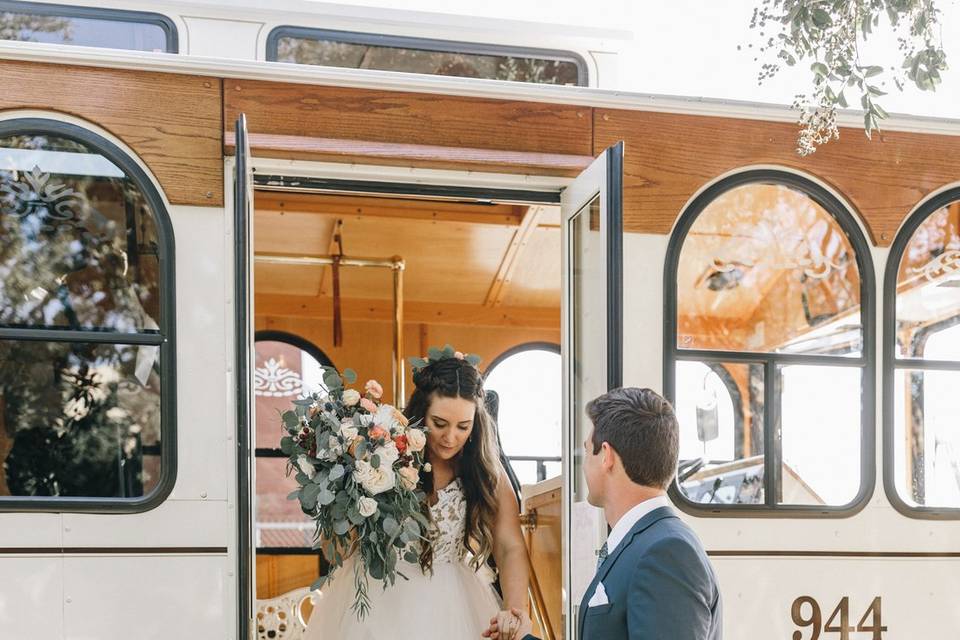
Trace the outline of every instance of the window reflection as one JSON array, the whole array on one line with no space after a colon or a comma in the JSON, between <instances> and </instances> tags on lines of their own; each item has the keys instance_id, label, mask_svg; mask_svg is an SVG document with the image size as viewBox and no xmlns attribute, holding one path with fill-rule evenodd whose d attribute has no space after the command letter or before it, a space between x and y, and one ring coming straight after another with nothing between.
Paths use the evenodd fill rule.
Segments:
<instances>
[{"instance_id":1,"label":"window reflection","mask_svg":"<svg viewBox=\"0 0 960 640\"><path fill-rule=\"evenodd\" d=\"M960 377L960 203L955 202L932 211L916 228L900 255L890 258L899 260L896 285L896 313L893 386L894 402L893 433L894 480L899 495L908 505L936 508L960 508L960 427L957 423L958 407L956 390ZM938 361L937 369L926 369L928 362ZM911 362L900 362L905 357Z\"/></svg>"},{"instance_id":2,"label":"window reflection","mask_svg":"<svg viewBox=\"0 0 960 640\"><path fill-rule=\"evenodd\" d=\"M22 135L0 138L0 233L5 240L0 246L0 325L11 327L90 329L123 332L157 332L160 312L160 245L153 212L140 189L118 167L83 143L48 135Z\"/></svg>"},{"instance_id":3,"label":"window reflection","mask_svg":"<svg viewBox=\"0 0 960 640\"><path fill-rule=\"evenodd\" d=\"M699 214L684 242L677 273L678 345L681 349L701 349L762 352L818 353L860 355L862 339L859 312L860 278L853 248L837 220L806 194L785 185L752 184L731 189L718 197Z\"/></svg>"},{"instance_id":4,"label":"window reflection","mask_svg":"<svg viewBox=\"0 0 960 640\"><path fill-rule=\"evenodd\" d=\"M139 21L131 17L118 18L102 17L84 17L75 14L93 14L97 12L69 6L46 5L43 12L13 11L0 11L0 40L62 44L155 52L177 52L169 41L167 30L162 26L160 17L153 18L145 17Z\"/></svg>"},{"instance_id":5,"label":"window reflection","mask_svg":"<svg viewBox=\"0 0 960 640\"><path fill-rule=\"evenodd\" d=\"M0 456L3 472L0 496L96 497L138 497L150 492L159 480L160 405L159 360L158 347L0 340Z\"/></svg>"},{"instance_id":6,"label":"window reflection","mask_svg":"<svg viewBox=\"0 0 960 640\"><path fill-rule=\"evenodd\" d=\"M22 498L14 508L72 510L71 506L43 498L82 498L75 508L84 509L99 499L140 498L172 486L172 461L162 459L162 431L174 418L174 412L161 409L171 368L172 342L173 303L164 276L173 269L164 262L173 238L161 236L162 228L151 203L161 203L159 196L142 180L133 163L107 141L78 127L39 119L3 121L0 140L0 314L0 497Z\"/></svg>"},{"instance_id":7,"label":"window reflection","mask_svg":"<svg viewBox=\"0 0 960 640\"><path fill-rule=\"evenodd\" d=\"M681 489L693 502L713 504L756 504L764 502L764 457L763 416L764 402L763 365L682 361L677 363L676 394L676 410L680 428L680 461L678 476Z\"/></svg>"},{"instance_id":8,"label":"window reflection","mask_svg":"<svg viewBox=\"0 0 960 640\"><path fill-rule=\"evenodd\" d=\"M410 46L392 46L361 42L372 37L361 34L343 34L342 39L332 37L282 36L277 39L276 61L325 66L393 71L434 75L492 79L542 84L569 85L585 84L578 64L572 60L557 59L527 54L463 52L431 49L427 43L412 41Z\"/></svg>"}]
</instances>

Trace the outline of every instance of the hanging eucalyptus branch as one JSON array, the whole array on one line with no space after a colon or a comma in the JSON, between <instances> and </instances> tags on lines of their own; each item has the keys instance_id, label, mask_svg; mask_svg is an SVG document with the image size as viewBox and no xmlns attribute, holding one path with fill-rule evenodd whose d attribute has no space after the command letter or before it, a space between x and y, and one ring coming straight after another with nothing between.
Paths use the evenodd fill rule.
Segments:
<instances>
[{"instance_id":1,"label":"hanging eucalyptus branch","mask_svg":"<svg viewBox=\"0 0 960 640\"><path fill-rule=\"evenodd\" d=\"M848 98L859 98L864 116L864 129L868 139L887 115L876 99L885 95L884 66L867 63L861 59L859 47L878 29L890 27L895 33L903 59L901 68L889 67L893 81L901 91L908 80L922 90L934 90L947 66L938 26L939 13L934 0L763 0L762 5L754 11L750 26L765 39L759 48L761 53L775 53L775 61L763 63L757 78L761 84L776 75L784 65L790 66L810 62L814 90L796 95L792 106L800 112L797 153L804 156L814 153L818 146L838 137L837 108L848 108Z\"/></svg>"}]
</instances>

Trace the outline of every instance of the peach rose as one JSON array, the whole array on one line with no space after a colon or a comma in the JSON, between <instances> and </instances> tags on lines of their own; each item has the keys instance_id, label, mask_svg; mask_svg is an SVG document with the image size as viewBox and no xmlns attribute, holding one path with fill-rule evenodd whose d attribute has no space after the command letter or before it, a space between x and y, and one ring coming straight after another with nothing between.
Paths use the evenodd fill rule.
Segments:
<instances>
[{"instance_id":1,"label":"peach rose","mask_svg":"<svg viewBox=\"0 0 960 640\"><path fill-rule=\"evenodd\" d=\"M418 429L411 429L406 433L406 437L408 448L411 452L417 452L423 450L426 444L426 437L422 430Z\"/></svg>"},{"instance_id":2,"label":"peach rose","mask_svg":"<svg viewBox=\"0 0 960 640\"><path fill-rule=\"evenodd\" d=\"M389 440L390 437L388 432L380 426L375 426L370 429L368 433L368 437L372 440L379 439L385 440Z\"/></svg>"},{"instance_id":3,"label":"peach rose","mask_svg":"<svg viewBox=\"0 0 960 640\"><path fill-rule=\"evenodd\" d=\"M368 398L362 398L360 401L360 406L368 412L372 414L376 413L378 409L377 405Z\"/></svg>"},{"instance_id":4,"label":"peach rose","mask_svg":"<svg viewBox=\"0 0 960 640\"><path fill-rule=\"evenodd\" d=\"M399 471L402 486L408 490L414 490L419 480L419 472L414 468L410 466L403 466Z\"/></svg>"},{"instance_id":5,"label":"peach rose","mask_svg":"<svg viewBox=\"0 0 960 640\"><path fill-rule=\"evenodd\" d=\"M371 380L367 381L365 385L365 392L373 398L378 400L382 397L383 393L383 389L380 383L375 380Z\"/></svg>"}]
</instances>

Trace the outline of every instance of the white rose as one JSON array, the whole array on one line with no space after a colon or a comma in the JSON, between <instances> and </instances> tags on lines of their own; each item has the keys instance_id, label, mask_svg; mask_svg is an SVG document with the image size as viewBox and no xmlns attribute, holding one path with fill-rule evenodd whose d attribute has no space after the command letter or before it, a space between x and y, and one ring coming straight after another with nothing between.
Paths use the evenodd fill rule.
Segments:
<instances>
[{"instance_id":1,"label":"white rose","mask_svg":"<svg viewBox=\"0 0 960 640\"><path fill-rule=\"evenodd\" d=\"M341 427L340 434L344 441L348 443L352 442L354 438L358 435L358 428L351 426L347 426L345 427Z\"/></svg>"},{"instance_id":2,"label":"white rose","mask_svg":"<svg viewBox=\"0 0 960 640\"><path fill-rule=\"evenodd\" d=\"M428 473L432 471L432 464L428 462L423 466L424 471Z\"/></svg>"},{"instance_id":3,"label":"white rose","mask_svg":"<svg viewBox=\"0 0 960 640\"><path fill-rule=\"evenodd\" d=\"M343 394L343 403L347 406L354 406L359 402L361 397L359 392L353 389L347 389Z\"/></svg>"},{"instance_id":4,"label":"white rose","mask_svg":"<svg viewBox=\"0 0 960 640\"><path fill-rule=\"evenodd\" d=\"M405 466L399 469L399 473L401 478L401 483L403 487L411 491L415 489L419 480L419 472L414 468L410 466Z\"/></svg>"},{"instance_id":5,"label":"white rose","mask_svg":"<svg viewBox=\"0 0 960 640\"><path fill-rule=\"evenodd\" d=\"M426 444L426 436L422 430L416 428L412 428L407 431L406 435L409 449L412 452L417 452L423 450Z\"/></svg>"},{"instance_id":6,"label":"white rose","mask_svg":"<svg viewBox=\"0 0 960 640\"><path fill-rule=\"evenodd\" d=\"M390 467L399 459L399 451L395 443L390 441L374 450L373 455L379 456L381 464Z\"/></svg>"},{"instance_id":7,"label":"white rose","mask_svg":"<svg viewBox=\"0 0 960 640\"><path fill-rule=\"evenodd\" d=\"M316 472L315 468L307 456L301 454L297 459L297 465L301 471L307 475L311 479L315 476Z\"/></svg>"},{"instance_id":8,"label":"white rose","mask_svg":"<svg viewBox=\"0 0 960 640\"><path fill-rule=\"evenodd\" d=\"M372 495L376 495L395 488L395 474L390 466L381 464L376 470L369 462L361 460L356 462L356 467L353 473L355 480Z\"/></svg>"},{"instance_id":9,"label":"white rose","mask_svg":"<svg viewBox=\"0 0 960 640\"><path fill-rule=\"evenodd\" d=\"M129 413L124 409L120 407L112 407L105 413L108 419L116 421L120 421L129 416Z\"/></svg>"},{"instance_id":10,"label":"white rose","mask_svg":"<svg viewBox=\"0 0 960 640\"><path fill-rule=\"evenodd\" d=\"M378 507L378 502L372 498L363 496L359 499L358 510L361 516L365 517L369 517L377 511Z\"/></svg>"}]
</instances>

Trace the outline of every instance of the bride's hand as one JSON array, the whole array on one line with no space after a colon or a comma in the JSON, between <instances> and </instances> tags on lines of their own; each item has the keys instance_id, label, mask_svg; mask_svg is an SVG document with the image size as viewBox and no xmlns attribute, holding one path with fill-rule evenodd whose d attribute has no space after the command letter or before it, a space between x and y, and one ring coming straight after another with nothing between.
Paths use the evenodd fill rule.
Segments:
<instances>
[{"instance_id":1,"label":"bride's hand","mask_svg":"<svg viewBox=\"0 0 960 640\"><path fill-rule=\"evenodd\" d=\"M489 638L492 640L519 640L532 632L532 626L529 618L525 612L514 608L509 611L501 611L491 619L489 629L482 634L484 638Z\"/></svg>"}]
</instances>

